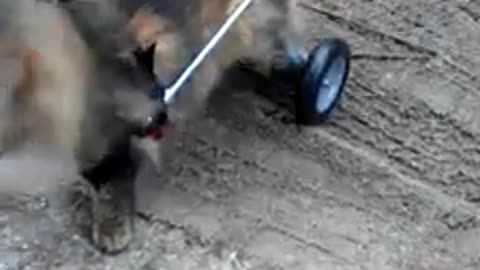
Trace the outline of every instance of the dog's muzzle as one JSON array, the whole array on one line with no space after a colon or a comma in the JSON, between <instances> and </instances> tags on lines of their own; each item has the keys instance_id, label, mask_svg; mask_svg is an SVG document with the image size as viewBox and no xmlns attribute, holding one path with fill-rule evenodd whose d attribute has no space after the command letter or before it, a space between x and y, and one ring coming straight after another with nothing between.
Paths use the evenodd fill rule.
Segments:
<instances>
[{"instance_id":1,"label":"dog's muzzle","mask_svg":"<svg viewBox=\"0 0 480 270\"><path fill-rule=\"evenodd\" d=\"M147 138L155 140L161 139L164 135L166 129L169 122L167 107L164 101L165 88L160 82L156 81L154 85L148 92L149 98L153 100L158 103L158 107L154 114L147 117L141 127L137 130L136 135L143 138Z\"/></svg>"},{"instance_id":2,"label":"dog's muzzle","mask_svg":"<svg viewBox=\"0 0 480 270\"><path fill-rule=\"evenodd\" d=\"M168 116L166 112L162 112L150 117L147 119L147 123L144 128L142 133L142 137L157 140L161 139L164 135L168 124Z\"/></svg>"}]
</instances>

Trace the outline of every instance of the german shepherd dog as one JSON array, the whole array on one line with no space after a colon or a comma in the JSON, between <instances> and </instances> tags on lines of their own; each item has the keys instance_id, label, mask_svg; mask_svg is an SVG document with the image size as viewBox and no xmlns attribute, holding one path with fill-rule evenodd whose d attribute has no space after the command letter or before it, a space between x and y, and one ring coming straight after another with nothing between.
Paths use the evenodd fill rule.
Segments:
<instances>
[{"instance_id":1,"label":"german shepherd dog","mask_svg":"<svg viewBox=\"0 0 480 270\"><path fill-rule=\"evenodd\" d=\"M161 92L162 86L172 82L198 49L210 38L230 13L243 0L65 0L61 1L19 0L0 0L0 58L13 57L21 61L21 75L2 99L0 122L0 150L4 152L13 151L21 144L31 139L52 145L77 161L79 173L95 188L93 201L92 240L95 246L109 254L120 252L128 246L134 234L134 180L141 165L145 160L159 163L158 139L144 136L141 128L155 116L163 116L166 108L160 100L149 96L154 89ZM253 5L233 27L210 58L192 79L188 93L193 99L186 108L178 109L173 121L181 121L186 113L201 108L222 71L239 60L252 60L258 63L257 70L268 75L272 67L285 65L285 44L300 38L295 35L302 32L302 24L296 21L295 10L296 0L257 0Z\"/></svg>"}]
</instances>

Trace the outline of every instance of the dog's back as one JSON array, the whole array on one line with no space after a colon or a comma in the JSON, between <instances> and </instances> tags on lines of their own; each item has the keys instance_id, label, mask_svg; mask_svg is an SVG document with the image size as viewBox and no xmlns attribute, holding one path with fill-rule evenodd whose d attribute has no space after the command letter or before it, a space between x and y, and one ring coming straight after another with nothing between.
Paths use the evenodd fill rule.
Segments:
<instances>
[{"instance_id":1,"label":"dog's back","mask_svg":"<svg viewBox=\"0 0 480 270\"><path fill-rule=\"evenodd\" d=\"M28 0L0 0L0 60L2 68L0 82L0 151L2 155L0 173L0 192L37 192L57 187L60 178L43 175L46 163L34 158L55 162L59 150L63 161L64 156L72 156L79 141L79 129L84 113L84 104L89 67L88 51L81 38L77 35L65 14L49 5ZM22 155L23 151L19 151L18 147L31 140L53 147L54 152L41 151L42 155ZM63 166L58 172L66 171ZM41 171L27 171L32 169Z\"/></svg>"},{"instance_id":2,"label":"dog's back","mask_svg":"<svg viewBox=\"0 0 480 270\"><path fill-rule=\"evenodd\" d=\"M65 14L48 4L25 0L0 0L0 55L2 59L15 57L22 65L18 79L10 86L12 95L2 95L2 112L0 130L0 148L6 149L14 146L23 135L30 135L55 145L67 152L71 152L78 139L78 129L83 113L84 97L89 68L87 49L82 40L76 33Z\"/></svg>"},{"instance_id":3,"label":"dog's back","mask_svg":"<svg viewBox=\"0 0 480 270\"><path fill-rule=\"evenodd\" d=\"M14 148L28 139L40 140L41 143L48 143L70 156L82 155L95 147L87 147L99 137L104 140L115 131L116 125L110 122L118 115L123 115L126 120L136 120L147 117L157 104L149 99L146 92L153 84L154 77L139 66L131 50L136 46L129 46L129 34L126 30L120 13L107 3L78 0L60 7L54 4L28 0L0 0L0 21L2 25L0 32L0 58L14 57L21 62L20 74L11 88L11 95L2 95L3 113L0 117L0 148L4 151Z\"/></svg>"}]
</instances>

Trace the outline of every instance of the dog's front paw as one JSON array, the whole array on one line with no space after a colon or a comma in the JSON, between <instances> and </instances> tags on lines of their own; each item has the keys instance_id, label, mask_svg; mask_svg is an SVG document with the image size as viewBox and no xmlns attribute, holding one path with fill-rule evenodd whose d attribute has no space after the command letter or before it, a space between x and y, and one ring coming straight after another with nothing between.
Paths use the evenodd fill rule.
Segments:
<instances>
[{"instance_id":1,"label":"dog's front paw","mask_svg":"<svg viewBox=\"0 0 480 270\"><path fill-rule=\"evenodd\" d=\"M112 255L117 254L127 249L134 236L134 219L133 198L125 193L117 193L115 188L107 185L96 192L93 201L92 238L93 244L102 252Z\"/></svg>"}]
</instances>

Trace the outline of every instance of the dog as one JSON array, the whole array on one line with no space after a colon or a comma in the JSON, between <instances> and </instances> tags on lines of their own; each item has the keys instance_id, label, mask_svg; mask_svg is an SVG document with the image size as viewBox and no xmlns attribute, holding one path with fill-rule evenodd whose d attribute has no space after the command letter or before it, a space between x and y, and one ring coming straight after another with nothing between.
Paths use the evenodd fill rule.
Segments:
<instances>
[{"instance_id":1,"label":"dog","mask_svg":"<svg viewBox=\"0 0 480 270\"><path fill-rule=\"evenodd\" d=\"M305 42L302 35L305 31L305 25L298 14L299 8L297 4L298 0L256 0L246 11L232 27L227 34L206 60L187 86L188 90L182 92L172 109L171 116L179 123L195 114L210 96L212 90L225 70L238 62L253 63L254 70L268 77L275 69L279 69L288 64L291 48L300 48ZM103 5L110 5L110 10L114 10L122 15L125 21L123 26L133 39L132 44L144 49L154 46L154 73L159 81L166 85L171 85L193 58L215 33L226 19L244 0L202 0L198 1L186 0L106 0ZM70 4L82 2L70 0Z\"/></svg>"},{"instance_id":2,"label":"dog","mask_svg":"<svg viewBox=\"0 0 480 270\"><path fill-rule=\"evenodd\" d=\"M89 181L94 190L93 206L92 240L99 249L111 253L118 251L128 242L133 228L133 213L126 213L129 203L133 201L133 190L130 186L143 160L156 160L157 151L147 153L153 140L145 137L141 129L152 116L161 115L162 102L149 97L148 92L155 88L156 80L148 66L149 59L153 59L151 50L133 50L127 55L122 55L129 43L128 35L119 30L112 35L95 40L102 27L114 27L122 25L116 14L103 17L105 21L93 26L59 4L29 0L0 0L0 59L14 59L19 65L19 75L10 82L10 86L2 90L0 125L0 151L4 154L12 153L31 141L50 146L66 158L75 160L80 174ZM15 183L4 183L0 186L12 190ZM103 209L112 205L119 207L108 211ZM113 237L109 231L118 232ZM116 167L109 167L113 162Z\"/></svg>"},{"instance_id":3,"label":"dog","mask_svg":"<svg viewBox=\"0 0 480 270\"><path fill-rule=\"evenodd\" d=\"M94 188L91 232L93 244L108 255L126 250L134 235L135 200L134 181L143 162L150 161L157 165L160 161L160 140L145 133L144 127L153 123L154 132L165 122L167 106L161 101L162 91L175 80L194 55L208 40L242 0L59 0L55 2L27 0L0 0L0 57L16 57L21 63L21 73L3 102L0 126L0 150L4 152L13 151L26 140L36 140L61 150L63 154L76 160L79 172ZM288 65L288 47L301 36L303 26L296 17L296 0L257 0L235 24L219 45L186 86L190 90L180 94L180 100L168 106L172 123L180 122L194 115L205 103L224 70L239 61L249 60L256 63L255 70L268 76L277 67ZM157 98L151 98L151 93L157 93ZM182 100L188 100L183 107Z\"/></svg>"}]
</instances>

